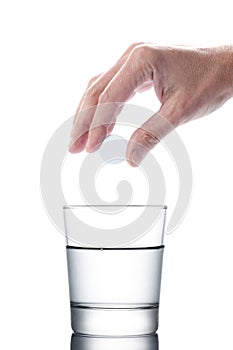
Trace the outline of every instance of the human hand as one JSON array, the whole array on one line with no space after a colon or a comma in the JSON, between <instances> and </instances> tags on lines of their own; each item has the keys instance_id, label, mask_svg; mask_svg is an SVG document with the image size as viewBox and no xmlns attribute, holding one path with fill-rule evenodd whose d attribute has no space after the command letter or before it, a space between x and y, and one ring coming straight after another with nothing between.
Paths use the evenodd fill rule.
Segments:
<instances>
[{"instance_id":1,"label":"human hand","mask_svg":"<svg viewBox=\"0 0 233 350\"><path fill-rule=\"evenodd\" d=\"M87 152L92 152L98 149L105 138L112 130L120 108L138 92L154 87L155 92L161 104L160 109L139 128L132 135L127 145L126 158L130 165L137 166L149 151L167 134L174 128L191 120L208 114L217 109L233 95L233 47L203 48L192 48L179 46L173 47L158 46L151 44L132 44L128 49L111 69L95 78L91 79L78 107L74 121L69 152L74 153L81 152L85 147ZM100 105L110 103L111 108L107 110L106 114Z\"/></svg>"}]
</instances>

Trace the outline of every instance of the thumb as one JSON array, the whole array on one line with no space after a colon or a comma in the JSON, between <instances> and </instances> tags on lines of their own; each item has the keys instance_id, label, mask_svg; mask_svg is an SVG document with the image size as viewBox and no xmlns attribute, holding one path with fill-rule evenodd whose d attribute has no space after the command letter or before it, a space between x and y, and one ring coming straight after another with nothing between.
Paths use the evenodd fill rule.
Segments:
<instances>
[{"instance_id":1,"label":"thumb","mask_svg":"<svg viewBox=\"0 0 233 350\"><path fill-rule=\"evenodd\" d=\"M164 137L173 130L174 130L174 126L169 122L169 118L162 115L166 115L165 111L161 108L159 112L155 114L135 131L129 140L126 152L126 158L129 164L134 167L138 166L145 157L150 150L154 148L160 141Z\"/></svg>"}]
</instances>

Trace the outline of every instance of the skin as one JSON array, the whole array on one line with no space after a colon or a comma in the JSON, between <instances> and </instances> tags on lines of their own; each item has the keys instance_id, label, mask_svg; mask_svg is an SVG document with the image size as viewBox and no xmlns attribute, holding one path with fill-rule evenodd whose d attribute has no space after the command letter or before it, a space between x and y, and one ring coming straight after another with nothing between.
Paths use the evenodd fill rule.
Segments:
<instances>
[{"instance_id":1,"label":"skin","mask_svg":"<svg viewBox=\"0 0 233 350\"><path fill-rule=\"evenodd\" d=\"M136 93L154 88L155 93L161 104L160 110L156 113L134 132L128 143L126 155L128 163L132 166L138 166L147 153L166 135L172 130L160 120L165 118L174 129L187 122L206 115L221 107L225 102L233 96L233 46L225 46L213 48L193 48L181 46L158 46L148 43L137 43L130 46L111 69L91 79L77 109L74 120L69 149L70 153L78 153L85 149L89 152L96 151L101 145L106 136L112 131L117 115L125 102L129 101ZM107 112L101 109L101 104L112 103Z\"/></svg>"}]
</instances>

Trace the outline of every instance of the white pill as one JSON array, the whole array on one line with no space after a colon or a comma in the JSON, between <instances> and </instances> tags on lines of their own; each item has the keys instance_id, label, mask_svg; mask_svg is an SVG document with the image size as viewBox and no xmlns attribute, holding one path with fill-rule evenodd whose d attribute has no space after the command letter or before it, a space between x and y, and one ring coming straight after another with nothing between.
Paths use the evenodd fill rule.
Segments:
<instances>
[{"instance_id":1,"label":"white pill","mask_svg":"<svg viewBox=\"0 0 233 350\"><path fill-rule=\"evenodd\" d=\"M126 159L126 155L127 141L122 137L118 135L113 134L106 137L99 150L99 153L104 162L115 164L119 163L125 160Z\"/></svg>"}]
</instances>

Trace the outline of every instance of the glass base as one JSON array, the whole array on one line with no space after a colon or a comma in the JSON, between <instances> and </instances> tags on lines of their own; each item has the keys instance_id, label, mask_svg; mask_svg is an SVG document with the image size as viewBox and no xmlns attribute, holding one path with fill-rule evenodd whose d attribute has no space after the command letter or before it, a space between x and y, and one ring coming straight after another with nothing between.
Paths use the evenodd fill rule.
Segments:
<instances>
[{"instance_id":1,"label":"glass base","mask_svg":"<svg viewBox=\"0 0 233 350\"><path fill-rule=\"evenodd\" d=\"M159 350L158 338L157 334L143 335L138 336L114 337L108 337L88 335L74 334L73 333L71 341L71 350Z\"/></svg>"},{"instance_id":2,"label":"glass base","mask_svg":"<svg viewBox=\"0 0 233 350\"><path fill-rule=\"evenodd\" d=\"M120 308L93 307L80 305L71 305L71 316L72 328L74 332L87 335L112 336L130 336L151 334L156 332L158 328L158 315L159 309L157 304L153 306L142 307Z\"/></svg>"}]
</instances>

